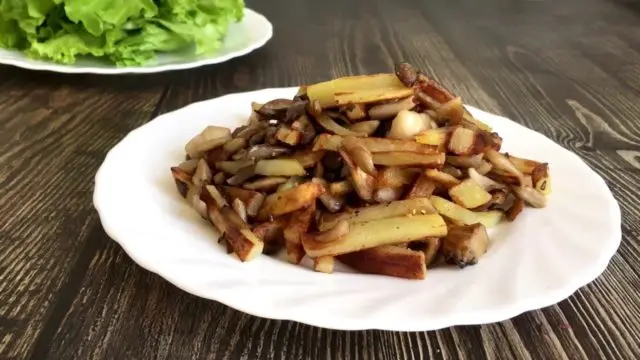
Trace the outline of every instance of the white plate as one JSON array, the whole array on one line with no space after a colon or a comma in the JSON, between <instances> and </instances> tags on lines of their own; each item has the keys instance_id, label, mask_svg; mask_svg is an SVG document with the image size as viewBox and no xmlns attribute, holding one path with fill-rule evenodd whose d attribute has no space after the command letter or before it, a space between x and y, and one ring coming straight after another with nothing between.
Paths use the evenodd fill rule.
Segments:
<instances>
[{"instance_id":1,"label":"white plate","mask_svg":"<svg viewBox=\"0 0 640 360\"><path fill-rule=\"evenodd\" d=\"M411 331L436 329L453 325L486 323L504 320L526 311L550 305L563 299L601 274L618 247L621 239L620 211L605 182L579 158L544 136L507 119L471 108L473 114L493 127L504 139L504 150L524 157L550 162L553 190L548 207L544 209L527 208L514 223L505 223L490 231L492 242L487 253L478 264L464 269L442 268L431 270L423 281L355 273L342 266L332 275L314 272L307 267L292 265L281 259L262 256L245 264L226 254L225 249L217 243L215 231L193 211L177 193L169 168L183 160L185 143L207 125L214 124L233 128L244 123L248 116L251 101L264 102L276 98L291 98L296 92L295 87L234 94L194 104L160 117L132 132L110 151L96 177L94 202L106 231L141 266L160 275L183 290L202 297L215 300L250 314L273 319L287 319L322 327L347 330L372 329Z\"/></svg>"},{"instance_id":2,"label":"white plate","mask_svg":"<svg viewBox=\"0 0 640 360\"><path fill-rule=\"evenodd\" d=\"M272 36L273 32L271 23L262 15L246 7L242 22L231 24L222 46L215 54L206 56L197 56L190 52L159 54L156 63L140 67L123 67L119 68L105 60L86 58L80 59L73 65L59 64L48 61L31 59L19 51L4 49L0 48L0 64L11 65L27 69L49 71L63 73L125 74L144 73L152 73L186 69L219 63L244 55L264 45Z\"/></svg>"}]
</instances>

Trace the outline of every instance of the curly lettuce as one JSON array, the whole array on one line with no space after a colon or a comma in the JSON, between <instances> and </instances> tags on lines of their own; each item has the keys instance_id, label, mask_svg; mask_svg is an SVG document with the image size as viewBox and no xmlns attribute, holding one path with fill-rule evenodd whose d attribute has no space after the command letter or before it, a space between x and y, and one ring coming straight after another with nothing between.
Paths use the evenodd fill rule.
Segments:
<instances>
[{"instance_id":1,"label":"curly lettuce","mask_svg":"<svg viewBox=\"0 0 640 360\"><path fill-rule=\"evenodd\" d=\"M32 58L45 59L64 64L74 64L79 56L90 56L107 59L119 66L138 66L148 64L155 61L157 53L184 50L194 51L198 55L213 54L220 46L232 22L240 21L243 16L244 0L0 0L0 47L21 50Z\"/></svg>"}]
</instances>

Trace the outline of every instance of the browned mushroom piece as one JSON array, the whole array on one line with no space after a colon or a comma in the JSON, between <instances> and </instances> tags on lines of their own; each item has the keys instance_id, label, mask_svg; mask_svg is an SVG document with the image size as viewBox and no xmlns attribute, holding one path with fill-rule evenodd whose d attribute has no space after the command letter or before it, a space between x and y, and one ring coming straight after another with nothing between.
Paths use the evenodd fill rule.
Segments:
<instances>
[{"instance_id":1,"label":"browned mushroom piece","mask_svg":"<svg viewBox=\"0 0 640 360\"><path fill-rule=\"evenodd\" d=\"M290 99L275 99L266 103L256 110L259 114L269 119L285 120L284 119L288 109L296 103Z\"/></svg>"},{"instance_id":2,"label":"browned mushroom piece","mask_svg":"<svg viewBox=\"0 0 640 360\"><path fill-rule=\"evenodd\" d=\"M176 186L181 196L186 198L191 182L191 176L179 167L171 167L171 172L173 177L175 181Z\"/></svg>"},{"instance_id":3,"label":"browned mushroom piece","mask_svg":"<svg viewBox=\"0 0 640 360\"><path fill-rule=\"evenodd\" d=\"M448 233L442 240L441 251L445 259L448 263L457 264L461 269L468 265L473 265L477 263L482 255L487 251L488 243L488 235L484 225L477 223L471 225L453 226L449 229Z\"/></svg>"},{"instance_id":4,"label":"browned mushroom piece","mask_svg":"<svg viewBox=\"0 0 640 360\"><path fill-rule=\"evenodd\" d=\"M413 87L413 86L417 80L417 73L413 66L406 62L401 62L396 65L395 69L395 73L398 78L405 86L409 87Z\"/></svg>"},{"instance_id":5,"label":"browned mushroom piece","mask_svg":"<svg viewBox=\"0 0 640 360\"><path fill-rule=\"evenodd\" d=\"M246 155L246 158L251 159L258 160L272 158L280 156L291 153L291 149L285 147L279 146L274 146L263 144L251 146Z\"/></svg>"}]
</instances>

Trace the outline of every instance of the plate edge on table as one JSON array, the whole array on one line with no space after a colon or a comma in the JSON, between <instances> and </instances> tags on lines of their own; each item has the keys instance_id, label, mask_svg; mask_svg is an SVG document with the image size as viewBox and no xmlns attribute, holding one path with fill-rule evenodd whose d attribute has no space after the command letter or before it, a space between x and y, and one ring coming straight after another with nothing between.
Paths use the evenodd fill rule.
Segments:
<instances>
[{"instance_id":1,"label":"plate edge on table","mask_svg":"<svg viewBox=\"0 0 640 360\"><path fill-rule=\"evenodd\" d=\"M180 70L186 70L225 62L231 59L246 55L264 46L273 37L273 26L265 16L258 12L249 8L245 8L245 19L248 14L262 23L266 30L259 39L252 43L246 48L218 57L214 53L210 57L191 62L142 67L107 67L103 68L97 67L75 67L71 65L60 64L43 60L37 63L28 63L21 59L0 58L0 65L12 66L28 70L60 73L67 74L85 74L108 75L119 75L148 74ZM7 51L14 51L16 50L0 49Z\"/></svg>"},{"instance_id":2,"label":"plate edge on table","mask_svg":"<svg viewBox=\"0 0 640 360\"><path fill-rule=\"evenodd\" d=\"M214 300L232 308L251 315L273 320L286 320L329 329L350 331L363 330L416 331L430 331L458 325L477 325L497 322L509 319L525 312L539 309L553 305L567 298L579 289L593 281L602 274L619 247L622 236L620 207L603 178L598 174L576 154L566 149L572 156L593 173L607 190L611 201L611 217L616 220L614 239L606 250L601 253L597 263L570 284L543 296L514 302L513 305L501 307L496 310L482 310L454 315L435 323L401 327L395 326L373 325L365 319L359 318L351 319L347 322L341 323L326 321L318 317L294 318L269 314L269 308L251 309L236 305L226 301L202 295L202 292L161 274L163 270L134 254L122 241L118 240L118 230L109 225L100 209L99 198L97 191L100 175L113 150L123 143L132 135L155 121L171 114L189 107L200 106L204 103L242 94L248 95L252 93L289 90L294 91L297 87L290 88L270 88L244 92L232 93L222 96L192 103L168 113L163 114L130 132L108 152L95 177L95 183L93 201L103 227L108 236L119 244L132 260L144 268L160 276L182 290L197 296L210 300ZM545 135L528 128L514 121L499 115L487 113L505 120L534 133L543 138L560 146ZM465 105L471 109L486 113L469 105Z\"/></svg>"}]
</instances>

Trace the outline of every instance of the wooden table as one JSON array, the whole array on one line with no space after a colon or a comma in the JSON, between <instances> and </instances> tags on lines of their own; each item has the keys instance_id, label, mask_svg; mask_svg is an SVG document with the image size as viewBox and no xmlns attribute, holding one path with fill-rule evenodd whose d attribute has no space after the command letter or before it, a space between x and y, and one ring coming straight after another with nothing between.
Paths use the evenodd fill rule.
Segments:
<instances>
[{"instance_id":1,"label":"wooden table","mask_svg":"<svg viewBox=\"0 0 640 360\"><path fill-rule=\"evenodd\" d=\"M631 359L640 357L640 304L637 293L640 286L640 195L640 7L637 1L608 0L500 1L399 0L301 1L269 0L248 3L273 21L276 34L267 46L247 56L222 64L194 70L144 76L69 76L0 67L0 359L317 359L465 359L478 358L525 359ZM602 276L561 303L496 324L480 326L460 326L439 331L409 333L378 331L347 332L326 330L291 322L260 319L185 293L135 264L104 232L92 205L93 178L107 151L132 130L164 112L227 93L308 83L344 75L387 71L400 58L428 70L472 105L509 117L548 136L580 156L607 181L622 208L624 234L621 247Z\"/></svg>"}]
</instances>

